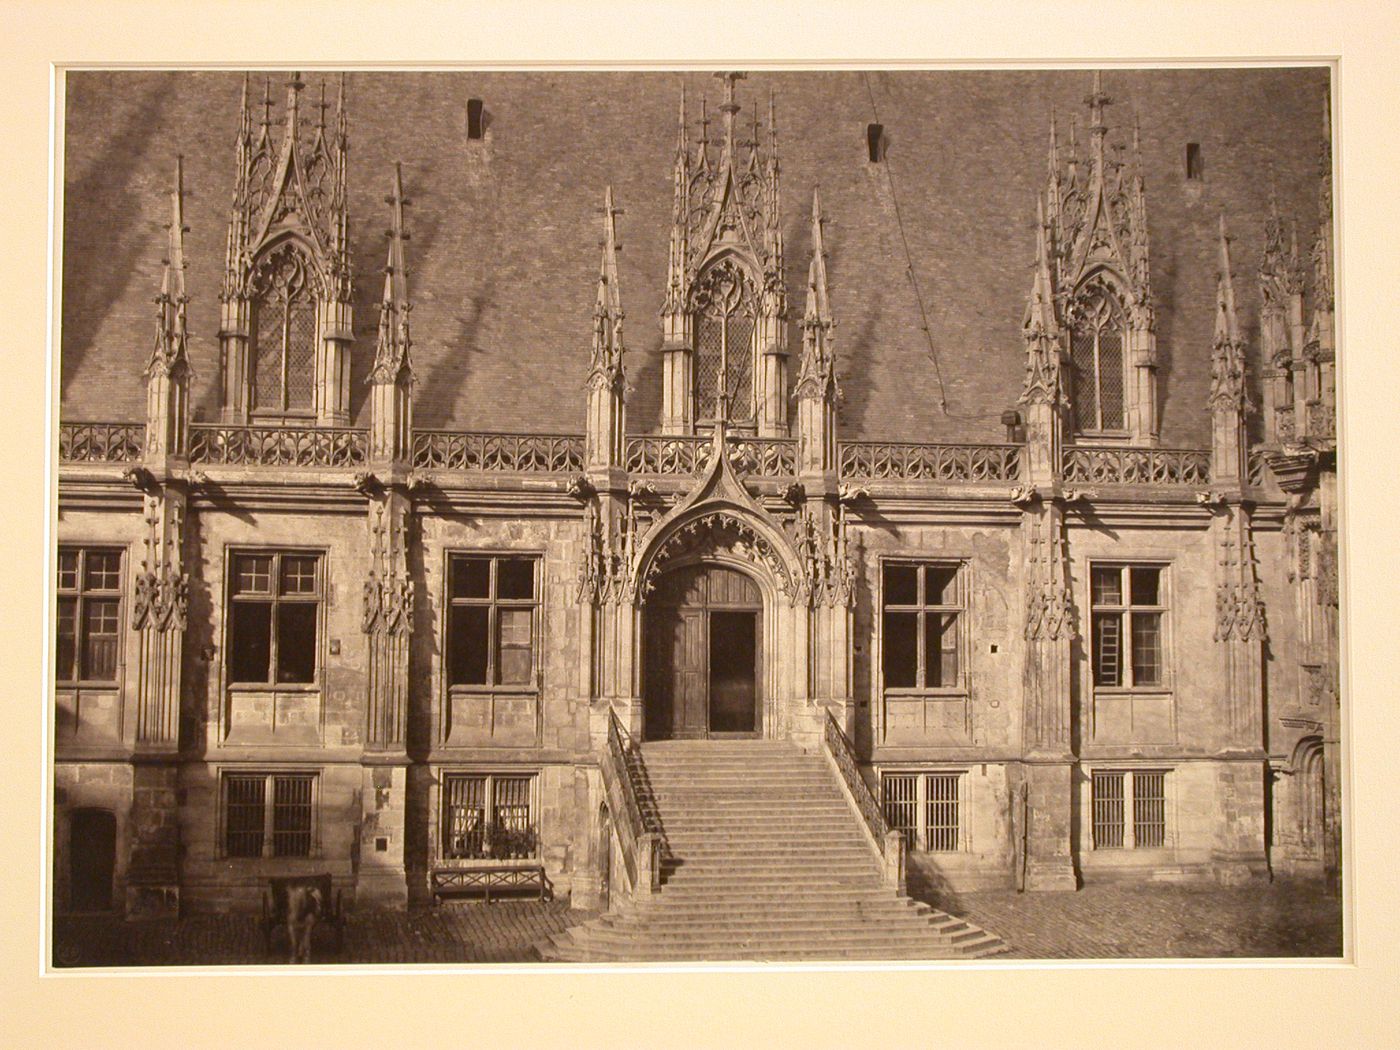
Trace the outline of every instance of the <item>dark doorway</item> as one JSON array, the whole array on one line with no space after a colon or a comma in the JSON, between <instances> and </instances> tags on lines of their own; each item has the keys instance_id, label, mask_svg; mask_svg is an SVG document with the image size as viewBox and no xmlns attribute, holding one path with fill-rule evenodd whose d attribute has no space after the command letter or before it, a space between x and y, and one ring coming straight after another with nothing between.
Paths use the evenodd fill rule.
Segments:
<instances>
[{"instance_id":1,"label":"dark doorway","mask_svg":"<svg viewBox=\"0 0 1400 1050\"><path fill-rule=\"evenodd\" d=\"M70 840L70 905L73 911L109 911L112 906L112 886L115 863L116 837L115 817L110 811L98 809L79 809L72 812Z\"/></svg>"},{"instance_id":2,"label":"dark doorway","mask_svg":"<svg viewBox=\"0 0 1400 1050\"><path fill-rule=\"evenodd\" d=\"M647 607L645 627L646 661L645 669L646 739L695 738L722 735L758 735L761 730L760 677L762 602L756 583L743 572L719 566L689 566L664 575Z\"/></svg>"}]
</instances>

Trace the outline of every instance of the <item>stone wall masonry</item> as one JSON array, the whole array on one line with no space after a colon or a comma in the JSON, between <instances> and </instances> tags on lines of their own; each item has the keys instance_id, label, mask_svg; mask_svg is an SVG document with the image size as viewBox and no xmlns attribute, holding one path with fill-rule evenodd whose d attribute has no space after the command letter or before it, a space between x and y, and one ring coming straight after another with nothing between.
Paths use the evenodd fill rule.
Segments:
<instances>
[{"instance_id":1,"label":"stone wall masonry","mask_svg":"<svg viewBox=\"0 0 1400 1050\"><path fill-rule=\"evenodd\" d=\"M71 909L71 842L72 814L77 809L92 808L110 811L115 816L116 834L112 901L118 908L125 895L131 836L130 816L133 802L133 778L131 765L115 762L74 763L59 760L54 766L53 845L53 906L56 913L63 913Z\"/></svg>"}]
</instances>

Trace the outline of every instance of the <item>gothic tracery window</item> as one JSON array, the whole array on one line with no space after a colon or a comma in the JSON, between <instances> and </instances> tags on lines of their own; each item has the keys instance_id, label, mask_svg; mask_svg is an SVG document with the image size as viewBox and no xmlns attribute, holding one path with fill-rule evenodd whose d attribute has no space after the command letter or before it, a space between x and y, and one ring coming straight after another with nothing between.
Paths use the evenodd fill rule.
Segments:
<instances>
[{"instance_id":1,"label":"gothic tracery window","mask_svg":"<svg viewBox=\"0 0 1400 1050\"><path fill-rule=\"evenodd\" d=\"M254 275L251 405L253 410L268 413L308 413L312 411L315 372L316 306L312 288L312 277L306 257L290 244L284 244L261 262Z\"/></svg>"},{"instance_id":2,"label":"gothic tracery window","mask_svg":"<svg viewBox=\"0 0 1400 1050\"><path fill-rule=\"evenodd\" d=\"M724 412L727 421L740 424L751 423L755 417L754 376L754 350L756 319L756 300L751 283L734 263L726 261L710 270L702 277L697 296L695 375L694 379L695 419L704 421L717 419L720 414L719 398L722 392L726 401Z\"/></svg>"},{"instance_id":3,"label":"gothic tracery window","mask_svg":"<svg viewBox=\"0 0 1400 1050\"><path fill-rule=\"evenodd\" d=\"M1117 297L1106 287L1095 284L1072 307L1071 361L1072 367L1072 405L1075 432L1121 431L1126 426L1124 413L1125 373L1124 351L1126 324L1123 308Z\"/></svg>"}]
</instances>

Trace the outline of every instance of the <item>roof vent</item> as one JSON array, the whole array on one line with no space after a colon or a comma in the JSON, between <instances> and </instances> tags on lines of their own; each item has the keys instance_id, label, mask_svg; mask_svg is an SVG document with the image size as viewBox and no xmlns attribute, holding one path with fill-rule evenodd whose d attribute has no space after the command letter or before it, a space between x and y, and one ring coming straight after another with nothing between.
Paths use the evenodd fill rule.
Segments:
<instances>
[{"instance_id":1,"label":"roof vent","mask_svg":"<svg viewBox=\"0 0 1400 1050\"><path fill-rule=\"evenodd\" d=\"M874 163L879 163L883 157L884 151L883 125L878 123L868 123L866 133L869 162Z\"/></svg>"},{"instance_id":2,"label":"roof vent","mask_svg":"<svg viewBox=\"0 0 1400 1050\"><path fill-rule=\"evenodd\" d=\"M484 136L484 104L481 98L469 98L467 104L467 136L469 140L481 140Z\"/></svg>"}]
</instances>

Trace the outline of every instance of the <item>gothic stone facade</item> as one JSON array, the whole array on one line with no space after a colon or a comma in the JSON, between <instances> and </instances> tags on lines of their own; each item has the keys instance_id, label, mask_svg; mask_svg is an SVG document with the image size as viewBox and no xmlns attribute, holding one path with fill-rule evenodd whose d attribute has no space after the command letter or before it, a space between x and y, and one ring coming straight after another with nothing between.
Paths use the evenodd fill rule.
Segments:
<instances>
[{"instance_id":1,"label":"gothic stone facade","mask_svg":"<svg viewBox=\"0 0 1400 1050\"><path fill-rule=\"evenodd\" d=\"M587 905L638 885L638 822L614 780L628 739L758 735L818 749L843 736L915 868L946 885L1069 890L1087 880L1337 876L1339 851L1335 422L1330 146L1325 70L1122 71L1117 73L443 74L280 75L76 73L67 78L54 719L54 895L59 911L251 907L269 875L329 871L360 906L423 899L433 874L538 860L557 891Z\"/></svg>"}]
</instances>

